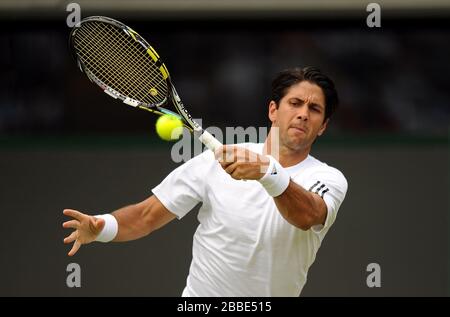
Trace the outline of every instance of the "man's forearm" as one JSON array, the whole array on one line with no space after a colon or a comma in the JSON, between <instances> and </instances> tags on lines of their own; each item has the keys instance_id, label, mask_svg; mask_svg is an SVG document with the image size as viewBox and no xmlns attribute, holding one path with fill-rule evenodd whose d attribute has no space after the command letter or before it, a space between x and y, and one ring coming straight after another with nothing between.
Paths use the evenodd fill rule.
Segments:
<instances>
[{"instance_id":1,"label":"man's forearm","mask_svg":"<svg viewBox=\"0 0 450 317\"><path fill-rule=\"evenodd\" d=\"M293 225L303 230L307 230L312 226L318 224L324 224L326 217L326 207L323 201L321 201L314 197L312 193L309 192L291 180L288 187L281 195L274 198L274 200L279 211L286 220Z\"/></svg>"},{"instance_id":2,"label":"man's forearm","mask_svg":"<svg viewBox=\"0 0 450 317\"><path fill-rule=\"evenodd\" d=\"M118 233L112 242L122 242L127 241L134 240L138 239L147 235L151 232L151 228L145 223L144 218L144 209L145 207L139 204L134 204L119 209L113 212L112 214L116 219L118 223Z\"/></svg>"},{"instance_id":3,"label":"man's forearm","mask_svg":"<svg viewBox=\"0 0 450 317\"><path fill-rule=\"evenodd\" d=\"M127 206L113 212L112 214L117 220L119 226L117 234L113 241L116 242L120 242L134 240L141 238L160 228L175 218L175 215L165 208L159 200L153 194L151 197L139 203Z\"/></svg>"}]
</instances>

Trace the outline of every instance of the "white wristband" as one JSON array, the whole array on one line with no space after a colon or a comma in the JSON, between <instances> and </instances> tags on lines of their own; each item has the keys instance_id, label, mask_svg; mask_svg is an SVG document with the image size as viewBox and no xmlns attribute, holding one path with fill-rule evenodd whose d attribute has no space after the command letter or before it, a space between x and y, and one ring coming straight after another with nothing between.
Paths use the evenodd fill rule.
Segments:
<instances>
[{"instance_id":1,"label":"white wristband","mask_svg":"<svg viewBox=\"0 0 450 317\"><path fill-rule=\"evenodd\" d=\"M280 164L272 156L268 155L267 156L270 160L269 166L265 174L259 181L271 197L276 197L280 195L285 191L289 184L290 180L290 176Z\"/></svg>"},{"instance_id":2,"label":"white wristband","mask_svg":"<svg viewBox=\"0 0 450 317\"><path fill-rule=\"evenodd\" d=\"M118 223L116 219L113 215L109 214L105 214L101 215L97 215L94 217L104 219L105 223L105 224L102 230L96 238L95 241L102 242L109 242L113 240L117 234L118 230Z\"/></svg>"}]
</instances>

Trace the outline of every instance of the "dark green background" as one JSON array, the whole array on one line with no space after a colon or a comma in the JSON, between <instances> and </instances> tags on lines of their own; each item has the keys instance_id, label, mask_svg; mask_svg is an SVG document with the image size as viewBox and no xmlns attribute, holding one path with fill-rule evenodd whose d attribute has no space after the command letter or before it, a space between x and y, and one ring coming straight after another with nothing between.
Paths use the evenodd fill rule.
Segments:
<instances>
[{"instance_id":1,"label":"dark green background","mask_svg":"<svg viewBox=\"0 0 450 317\"><path fill-rule=\"evenodd\" d=\"M141 240L125 243L104 244L96 243L83 247L73 259L65 256L69 249L61 240L69 232L61 227L63 208L75 208L91 214L110 212L124 205L142 200L148 196L152 187L158 184L176 165L170 161L170 143L156 143L150 138L123 138L119 141L111 138L84 139L80 138L46 138L27 143L25 139L11 143L0 151L0 169L2 173L2 185L0 196L1 223L1 278L0 296L179 296L184 286L191 258L192 236L197 225L196 209L180 221L175 220L164 228ZM319 141L312 155L342 170L349 181L349 190L334 225L327 235L311 269L303 296L448 296L448 143L439 140L400 142L346 143L341 140L324 140L323 145ZM81 289L69 289L66 285L66 266L73 261L80 264L82 272ZM381 288L366 287L367 265L373 262L381 264ZM16 148L10 144L22 144Z\"/></svg>"}]
</instances>

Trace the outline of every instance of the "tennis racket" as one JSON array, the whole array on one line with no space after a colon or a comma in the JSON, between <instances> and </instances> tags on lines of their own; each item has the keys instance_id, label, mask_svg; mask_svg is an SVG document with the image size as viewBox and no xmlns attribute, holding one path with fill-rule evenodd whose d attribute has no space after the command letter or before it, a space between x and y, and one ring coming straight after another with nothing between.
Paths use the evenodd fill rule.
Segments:
<instances>
[{"instance_id":1,"label":"tennis racket","mask_svg":"<svg viewBox=\"0 0 450 317\"><path fill-rule=\"evenodd\" d=\"M200 141L213 151L222 145L217 139L195 122L183 104L175 89L166 66L153 47L135 31L120 22L110 18L101 16L91 16L80 21L80 25L71 31L69 45L80 69L92 82L96 84L108 95L130 106L151 112L158 115L169 114L176 116L182 120L184 126L198 137ZM166 108L174 105L176 112Z\"/></svg>"}]
</instances>

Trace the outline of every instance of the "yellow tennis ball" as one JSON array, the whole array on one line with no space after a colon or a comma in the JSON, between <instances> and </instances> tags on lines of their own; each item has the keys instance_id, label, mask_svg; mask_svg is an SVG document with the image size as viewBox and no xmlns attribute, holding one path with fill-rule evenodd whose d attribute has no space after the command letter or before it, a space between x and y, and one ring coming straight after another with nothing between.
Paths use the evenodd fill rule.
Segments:
<instances>
[{"instance_id":1,"label":"yellow tennis ball","mask_svg":"<svg viewBox=\"0 0 450 317\"><path fill-rule=\"evenodd\" d=\"M172 115L164 114L157 119L156 125L156 129L157 133L163 140L168 141L176 140L182 135L183 131L183 125L182 121L178 118Z\"/></svg>"}]
</instances>

